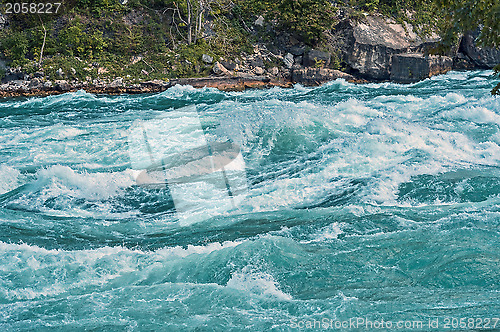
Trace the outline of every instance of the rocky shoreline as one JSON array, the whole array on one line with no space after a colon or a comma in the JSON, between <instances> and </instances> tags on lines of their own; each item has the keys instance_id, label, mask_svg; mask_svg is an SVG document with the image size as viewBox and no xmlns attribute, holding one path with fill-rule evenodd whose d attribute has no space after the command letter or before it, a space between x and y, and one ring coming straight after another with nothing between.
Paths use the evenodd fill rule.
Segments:
<instances>
[{"instance_id":1,"label":"rocky shoreline","mask_svg":"<svg viewBox=\"0 0 500 332\"><path fill-rule=\"evenodd\" d=\"M415 33L409 24L397 24L389 19L378 15L372 15L358 21L348 20L342 22L328 33L328 43L320 49L311 48L285 33L278 36L272 45L255 44L253 54L242 54L240 59L230 60L220 59L216 61L205 53L201 59L207 66L211 66L212 76L199 78L182 78L165 81L160 80L132 81L118 77L110 79L88 77L86 81L68 80L60 68L58 74L60 79L51 81L41 72L27 75L18 68L6 68L7 74L0 84L0 97L27 96L42 96L84 90L90 93L103 94L123 94L154 93L163 91L175 85L190 85L197 88L211 87L226 91L239 91L249 88L290 87L297 83L308 86L316 86L339 78L358 83L390 81L400 83L413 83L452 70L492 68L500 62L500 49L494 49L477 46L475 42L479 32L472 32L464 35L459 43L444 55L429 55L429 51L439 46L441 38L436 35L422 37ZM266 29L265 22L261 22L261 29ZM99 71L106 72L106 68L99 68Z\"/></svg>"},{"instance_id":2,"label":"rocky shoreline","mask_svg":"<svg viewBox=\"0 0 500 332\"><path fill-rule=\"evenodd\" d=\"M176 79L167 81L157 80L147 81L136 84L124 84L119 77L111 82L101 81L98 84L90 83L69 82L64 80L57 80L53 83L48 81L42 83L36 80L16 80L0 85L0 97L37 96L44 96L61 94L80 90L84 90L89 93L100 94L129 94L156 93L164 91L173 86L178 85L190 85L196 88L211 87L219 89L223 91L241 91L250 88L268 88L276 86L283 87L291 87L293 83L271 78L267 76L248 76L244 77L220 77L188 78Z\"/></svg>"}]
</instances>

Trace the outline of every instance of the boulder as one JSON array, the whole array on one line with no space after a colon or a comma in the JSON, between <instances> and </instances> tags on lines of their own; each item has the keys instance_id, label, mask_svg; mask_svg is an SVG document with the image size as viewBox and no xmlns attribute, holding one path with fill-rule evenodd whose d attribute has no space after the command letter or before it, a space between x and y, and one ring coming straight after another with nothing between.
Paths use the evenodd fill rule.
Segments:
<instances>
[{"instance_id":1,"label":"boulder","mask_svg":"<svg viewBox=\"0 0 500 332\"><path fill-rule=\"evenodd\" d=\"M237 63L228 61L221 61L220 64L228 70L232 71L236 71L239 70L239 65Z\"/></svg>"},{"instance_id":2,"label":"boulder","mask_svg":"<svg viewBox=\"0 0 500 332\"><path fill-rule=\"evenodd\" d=\"M254 23L254 25L259 26L263 27L262 26L264 25L264 21L265 21L263 16L259 16Z\"/></svg>"},{"instance_id":3,"label":"boulder","mask_svg":"<svg viewBox=\"0 0 500 332\"><path fill-rule=\"evenodd\" d=\"M453 62L452 58L445 56L428 56L421 54L397 54L392 57L391 75L390 78L393 81L403 83L409 83L416 82L435 75L445 73L453 68Z\"/></svg>"},{"instance_id":4,"label":"boulder","mask_svg":"<svg viewBox=\"0 0 500 332\"><path fill-rule=\"evenodd\" d=\"M302 56L305 52L306 47L302 45L293 45L288 48L288 52L295 56Z\"/></svg>"},{"instance_id":5,"label":"boulder","mask_svg":"<svg viewBox=\"0 0 500 332\"><path fill-rule=\"evenodd\" d=\"M293 54L289 53L287 53L283 60L285 67L289 69L293 66L294 62L294 58Z\"/></svg>"},{"instance_id":6,"label":"boulder","mask_svg":"<svg viewBox=\"0 0 500 332\"><path fill-rule=\"evenodd\" d=\"M471 62L476 66L480 68L492 68L500 63L500 48L480 47L477 44L477 39L480 33L479 28L478 30L471 32L466 33L463 37L460 46L460 51L470 58Z\"/></svg>"},{"instance_id":7,"label":"boulder","mask_svg":"<svg viewBox=\"0 0 500 332\"><path fill-rule=\"evenodd\" d=\"M39 78L33 78L30 82L29 84L29 88L32 89L39 89L43 87L43 83L42 82Z\"/></svg>"},{"instance_id":8,"label":"boulder","mask_svg":"<svg viewBox=\"0 0 500 332\"><path fill-rule=\"evenodd\" d=\"M202 57L202 61L207 64L212 64L213 62L213 57L209 56L211 55L203 54Z\"/></svg>"},{"instance_id":9,"label":"boulder","mask_svg":"<svg viewBox=\"0 0 500 332\"><path fill-rule=\"evenodd\" d=\"M269 69L269 73L274 76L277 76L279 73L279 69L276 67L271 67L273 68Z\"/></svg>"},{"instance_id":10,"label":"boulder","mask_svg":"<svg viewBox=\"0 0 500 332\"><path fill-rule=\"evenodd\" d=\"M250 65L255 68L256 67L263 67L265 66L263 58L260 56L258 56L251 60L250 61Z\"/></svg>"},{"instance_id":11,"label":"boulder","mask_svg":"<svg viewBox=\"0 0 500 332\"><path fill-rule=\"evenodd\" d=\"M295 69L292 74L292 78L293 82L302 84L307 85L319 85L323 83L328 82L340 78L351 81L356 80L353 76L337 70L325 68L302 68L298 69Z\"/></svg>"},{"instance_id":12,"label":"boulder","mask_svg":"<svg viewBox=\"0 0 500 332\"><path fill-rule=\"evenodd\" d=\"M221 63L217 62L216 61L212 70L215 75L228 75L229 73L229 72Z\"/></svg>"},{"instance_id":13,"label":"boulder","mask_svg":"<svg viewBox=\"0 0 500 332\"><path fill-rule=\"evenodd\" d=\"M425 39L417 35L409 24L397 24L384 17L374 15L365 17L359 21L349 20L344 21L337 25L332 36L331 43L334 49L338 49L341 57L353 71L358 73L364 77L375 80L385 80L389 79L391 75L390 71L392 58L394 54L411 53L425 53L425 51L437 45L440 40L439 36L435 35L431 35Z\"/></svg>"},{"instance_id":14,"label":"boulder","mask_svg":"<svg viewBox=\"0 0 500 332\"><path fill-rule=\"evenodd\" d=\"M254 69L254 73L257 75L263 75L265 71L262 67L255 67Z\"/></svg>"},{"instance_id":15,"label":"boulder","mask_svg":"<svg viewBox=\"0 0 500 332\"><path fill-rule=\"evenodd\" d=\"M71 90L71 86L69 84L66 80L57 80L55 81L56 87L56 89L60 91L67 91Z\"/></svg>"},{"instance_id":16,"label":"boulder","mask_svg":"<svg viewBox=\"0 0 500 332\"><path fill-rule=\"evenodd\" d=\"M130 65L132 65L137 63L143 60L143 57L141 56L132 56L130 60Z\"/></svg>"},{"instance_id":17,"label":"boulder","mask_svg":"<svg viewBox=\"0 0 500 332\"><path fill-rule=\"evenodd\" d=\"M330 60L331 56L330 53L317 50L312 49L314 50L309 51L303 58L303 62L304 66L309 67L326 67L330 64Z\"/></svg>"},{"instance_id":18,"label":"boulder","mask_svg":"<svg viewBox=\"0 0 500 332\"><path fill-rule=\"evenodd\" d=\"M124 84L123 79L121 77L117 77L116 79L112 81L109 85L109 87L114 88L118 88L123 86Z\"/></svg>"}]
</instances>

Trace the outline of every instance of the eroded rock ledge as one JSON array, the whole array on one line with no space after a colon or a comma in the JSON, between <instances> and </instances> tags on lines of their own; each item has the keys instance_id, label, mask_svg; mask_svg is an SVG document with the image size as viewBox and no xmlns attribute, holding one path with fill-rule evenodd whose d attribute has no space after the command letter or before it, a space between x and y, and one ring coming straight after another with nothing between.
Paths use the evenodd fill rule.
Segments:
<instances>
[{"instance_id":1,"label":"eroded rock ledge","mask_svg":"<svg viewBox=\"0 0 500 332\"><path fill-rule=\"evenodd\" d=\"M89 93L102 94L125 94L155 93L162 92L175 85L190 85L196 88L209 87L216 88L223 91L241 91L250 88L269 88L274 86L285 87L291 87L292 83L289 81L278 80L265 76L248 76L246 77L216 77L194 78L184 78L167 81L155 80L129 85L123 84L117 85L114 81L110 83L92 84L84 84L76 82L57 81L53 84L47 85L33 85L33 81L27 80L21 80L13 81L0 85L0 97L29 96L45 96L77 91L82 89Z\"/></svg>"}]
</instances>

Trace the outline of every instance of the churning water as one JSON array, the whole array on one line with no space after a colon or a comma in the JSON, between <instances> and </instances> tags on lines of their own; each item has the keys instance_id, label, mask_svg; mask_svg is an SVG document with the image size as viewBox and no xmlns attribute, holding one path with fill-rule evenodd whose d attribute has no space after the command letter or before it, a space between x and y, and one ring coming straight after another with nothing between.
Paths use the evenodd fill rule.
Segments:
<instances>
[{"instance_id":1,"label":"churning water","mask_svg":"<svg viewBox=\"0 0 500 332\"><path fill-rule=\"evenodd\" d=\"M467 329L492 327L500 312L500 101L488 93L495 84L491 71L453 72L410 85L388 83L357 85L338 80L320 87L222 92L214 89L177 86L156 95L96 96L83 91L48 97L0 100L0 329L4 331L30 330L159 331L287 331L297 327L335 330L350 319L364 319L363 325L344 326L344 330L373 330L366 322L423 322L423 327L406 325L408 330L427 331L437 327L428 325L429 320L440 324L436 330L443 330L457 318L476 319ZM151 187L139 185L131 134L139 121L146 124L168 117L169 128L161 134L174 150L189 144L182 139L201 129L205 137L233 141L241 154L240 173L246 185L236 207L218 209L211 204L184 208L181 219L178 204L170 186ZM207 198L213 191L199 182L190 189L196 199ZM199 121L185 115L194 107Z\"/></svg>"}]
</instances>

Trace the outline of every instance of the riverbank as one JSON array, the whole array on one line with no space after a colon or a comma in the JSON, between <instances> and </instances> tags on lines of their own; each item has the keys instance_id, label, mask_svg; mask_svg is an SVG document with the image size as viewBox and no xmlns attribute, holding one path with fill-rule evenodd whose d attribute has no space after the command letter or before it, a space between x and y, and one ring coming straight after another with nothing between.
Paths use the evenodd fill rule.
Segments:
<instances>
[{"instance_id":1,"label":"riverbank","mask_svg":"<svg viewBox=\"0 0 500 332\"><path fill-rule=\"evenodd\" d=\"M26 67L4 68L5 74L0 85L0 97L50 95L80 90L100 94L132 94L161 92L177 84L198 87L211 87L226 91L241 91L248 88L289 87L296 83L308 86L316 86L341 78L349 82L379 82L414 83L451 70L490 69L500 62L500 50L476 45L478 31L467 33L442 55L431 54L442 45L442 38L436 34L421 35L415 32L413 27L405 23L399 23L380 15L370 15L357 20L345 19L328 32L326 40L321 46L313 47L297 39L291 34L284 32L268 43L258 42L252 45L252 51L242 51L232 58L212 55L203 52L192 54L188 58L180 51L115 58L98 61L60 55L46 58L42 64L32 63ZM271 22L257 21L254 26L257 31L274 28ZM181 65L194 67L193 71L185 71Z\"/></svg>"},{"instance_id":2,"label":"riverbank","mask_svg":"<svg viewBox=\"0 0 500 332\"><path fill-rule=\"evenodd\" d=\"M276 87L291 88L294 84L299 83L308 86L317 86L336 79L341 78L353 83L367 83L368 81L338 71L321 69L302 72L300 74L302 78L298 82L281 78L266 76L249 75L241 76L213 76L198 78L186 78L174 79L166 81L162 80L151 80L138 83L128 84L121 78L117 78L112 81L80 82L76 81L56 80L53 82L47 80L43 81L38 79L26 80L16 80L0 85L0 97L18 97L43 96L54 95L81 90L91 93L98 94L107 94L111 95L122 94L131 94L154 93L162 92L176 85L189 85L195 88L201 88L205 87L216 88L222 91L243 91L247 89L260 89Z\"/></svg>"}]
</instances>

